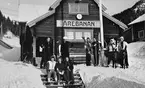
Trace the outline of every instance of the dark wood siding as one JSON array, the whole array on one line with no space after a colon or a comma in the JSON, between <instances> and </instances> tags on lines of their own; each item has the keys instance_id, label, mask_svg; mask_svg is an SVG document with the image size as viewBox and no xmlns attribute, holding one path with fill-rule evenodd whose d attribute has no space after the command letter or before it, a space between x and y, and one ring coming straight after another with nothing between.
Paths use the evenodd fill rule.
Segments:
<instances>
[{"instance_id":1,"label":"dark wood siding","mask_svg":"<svg viewBox=\"0 0 145 88\"><path fill-rule=\"evenodd\" d=\"M129 43L132 42L132 29L133 28L129 29L126 31L125 31L123 35L125 39L125 41Z\"/></svg>"},{"instance_id":2,"label":"dark wood siding","mask_svg":"<svg viewBox=\"0 0 145 88\"><path fill-rule=\"evenodd\" d=\"M46 18L38 23L37 24L34 29L35 33L36 31L36 36L39 37L52 37L53 35L53 31L55 26L54 15L51 16Z\"/></svg>"},{"instance_id":3,"label":"dark wood siding","mask_svg":"<svg viewBox=\"0 0 145 88\"><path fill-rule=\"evenodd\" d=\"M144 30L144 22L139 22L141 23L134 24L133 27L134 39L135 41L139 41L140 40L138 36L138 32L142 30Z\"/></svg>"},{"instance_id":4,"label":"dark wood siding","mask_svg":"<svg viewBox=\"0 0 145 88\"><path fill-rule=\"evenodd\" d=\"M120 36L122 31L124 30L120 29L120 27L113 22L107 18L103 16L103 21L104 33L105 37L104 35L105 39L105 40L108 44L110 38L112 37L116 38Z\"/></svg>"},{"instance_id":5,"label":"dark wood siding","mask_svg":"<svg viewBox=\"0 0 145 88\"><path fill-rule=\"evenodd\" d=\"M62 4L58 6L56 10L56 20L77 20L76 17L76 15L69 14L69 5L67 4L71 3L75 3L75 0L65 0L61 3ZM83 15L82 21L83 20L99 20L99 9L97 5L94 1L95 0L82 0L81 3L90 3L88 4L89 8L88 6L89 10L89 15ZM60 38L62 31L63 33L62 28L56 28L57 32L57 36ZM95 31L99 30L99 28L93 28L94 32ZM74 28L66 28L69 29L76 29ZM82 29L87 29L85 28L79 28ZM97 36L97 32L96 34L93 34ZM63 11L62 9L63 7ZM63 12L63 16L62 14Z\"/></svg>"}]
</instances>

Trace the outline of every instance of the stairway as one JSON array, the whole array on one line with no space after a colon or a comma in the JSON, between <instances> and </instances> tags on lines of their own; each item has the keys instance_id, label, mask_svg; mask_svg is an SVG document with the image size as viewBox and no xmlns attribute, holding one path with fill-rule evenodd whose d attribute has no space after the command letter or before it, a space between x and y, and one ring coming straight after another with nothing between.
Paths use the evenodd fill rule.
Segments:
<instances>
[{"instance_id":1,"label":"stairway","mask_svg":"<svg viewBox=\"0 0 145 88\"><path fill-rule=\"evenodd\" d=\"M47 75L43 74L42 76L41 74L41 79L43 82L43 83L46 87L47 88L85 88L82 80L79 73L75 73L77 74L74 74L74 84L65 84L65 81L60 82L60 84L58 84L58 83L54 81L50 82L48 82Z\"/></svg>"}]
</instances>

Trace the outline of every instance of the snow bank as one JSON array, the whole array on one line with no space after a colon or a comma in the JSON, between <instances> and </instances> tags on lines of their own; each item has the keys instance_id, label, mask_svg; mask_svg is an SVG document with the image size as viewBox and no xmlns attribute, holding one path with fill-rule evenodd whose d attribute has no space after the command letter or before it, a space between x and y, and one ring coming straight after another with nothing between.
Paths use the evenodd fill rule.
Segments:
<instances>
[{"instance_id":1,"label":"snow bank","mask_svg":"<svg viewBox=\"0 0 145 88\"><path fill-rule=\"evenodd\" d=\"M0 46L0 53L4 51L8 50L10 50L6 48L1 45Z\"/></svg>"},{"instance_id":2,"label":"snow bank","mask_svg":"<svg viewBox=\"0 0 145 88\"><path fill-rule=\"evenodd\" d=\"M13 49L7 49L0 45L0 53L4 54L3 55L3 59L9 61L19 61L20 59L20 55L21 51L19 42L19 38L17 37L8 38L6 37L7 38L3 37L2 41L3 41L13 47Z\"/></svg>"},{"instance_id":3,"label":"snow bank","mask_svg":"<svg viewBox=\"0 0 145 88\"><path fill-rule=\"evenodd\" d=\"M20 47L19 38L17 37L7 38L3 37L2 41L3 41L8 44L14 47Z\"/></svg>"},{"instance_id":4,"label":"snow bank","mask_svg":"<svg viewBox=\"0 0 145 88\"><path fill-rule=\"evenodd\" d=\"M25 64L20 62L8 62L4 60L0 59L0 88L45 88L45 87L42 82L41 79L40 74L42 74L40 70L36 69L36 68L29 64Z\"/></svg>"},{"instance_id":5,"label":"snow bank","mask_svg":"<svg viewBox=\"0 0 145 88\"><path fill-rule=\"evenodd\" d=\"M89 85L88 88L145 88L145 86L134 82L128 81L121 79L115 77L107 78L99 82L96 80L99 78L95 77L94 77L92 81Z\"/></svg>"},{"instance_id":6,"label":"snow bank","mask_svg":"<svg viewBox=\"0 0 145 88\"><path fill-rule=\"evenodd\" d=\"M75 67L75 71L77 69L79 69L80 74L84 83L85 83L86 88L145 88L145 85L142 84L145 84L145 79L144 75L140 76L137 76L140 74L133 74L131 70L133 69L125 69L127 70L121 69L119 68L115 69L111 67L107 68L101 67L95 67L91 66L87 67L84 65L79 65ZM116 84L121 84L119 85ZM140 80L141 79L143 80ZM132 87L133 86L135 87Z\"/></svg>"},{"instance_id":7,"label":"snow bank","mask_svg":"<svg viewBox=\"0 0 145 88\"><path fill-rule=\"evenodd\" d=\"M3 59L9 61L19 61L20 59L20 55L21 51L20 47L15 47L12 49L5 50L1 52L3 55Z\"/></svg>"},{"instance_id":8,"label":"snow bank","mask_svg":"<svg viewBox=\"0 0 145 88\"><path fill-rule=\"evenodd\" d=\"M128 49L128 55L131 56L144 57L145 55L145 42L133 42L135 43L130 43L128 46L127 51Z\"/></svg>"},{"instance_id":9,"label":"snow bank","mask_svg":"<svg viewBox=\"0 0 145 88\"><path fill-rule=\"evenodd\" d=\"M75 70L79 71L83 81L85 84L87 88L145 88L145 75L144 77L145 69L145 42L136 42L128 44L128 48L127 49L128 53L129 67L128 69L124 69L118 68L115 69L111 67L107 68L103 67L96 67L90 66L88 67L84 65L81 65L75 66Z\"/></svg>"}]
</instances>

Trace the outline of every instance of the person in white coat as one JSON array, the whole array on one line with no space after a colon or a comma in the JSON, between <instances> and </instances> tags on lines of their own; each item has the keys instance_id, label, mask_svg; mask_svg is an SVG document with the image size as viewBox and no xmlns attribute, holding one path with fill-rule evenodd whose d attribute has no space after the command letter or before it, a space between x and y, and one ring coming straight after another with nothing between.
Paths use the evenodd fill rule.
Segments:
<instances>
[{"instance_id":1,"label":"person in white coat","mask_svg":"<svg viewBox=\"0 0 145 88\"><path fill-rule=\"evenodd\" d=\"M55 69L56 63L55 58L56 57L52 56L50 61L47 62L47 66L46 70L48 75L48 82L52 80L50 80L51 78L51 77L56 80L54 81L57 81L57 78ZM53 75L53 78L52 76Z\"/></svg>"}]
</instances>

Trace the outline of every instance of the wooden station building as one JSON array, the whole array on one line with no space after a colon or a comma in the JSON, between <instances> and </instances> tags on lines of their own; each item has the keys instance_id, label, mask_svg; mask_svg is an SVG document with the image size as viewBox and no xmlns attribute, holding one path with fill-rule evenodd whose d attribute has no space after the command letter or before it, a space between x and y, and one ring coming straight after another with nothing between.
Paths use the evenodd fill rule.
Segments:
<instances>
[{"instance_id":1,"label":"wooden station building","mask_svg":"<svg viewBox=\"0 0 145 88\"><path fill-rule=\"evenodd\" d=\"M140 41L145 41L145 14L144 14L140 16L136 19L130 23L127 25L129 25L129 29L124 32L125 39L129 42Z\"/></svg>"},{"instance_id":2,"label":"wooden station building","mask_svg":"<svg viewBox=\"0 0 145 88\"><path fill-rule=\"evenodd\" d=\"M56 41L57 41L63 38L64 36L68 38L66 40L70 42L72 46L70 48L70 52L73 56L74 53L76 56L80 54L80 55L84 55L85 51L84 49L82 37L88 37L92 39L94 38L99 39L100 33L99 5L99 0L56 0L50 7L48 12L45 14L27 23L31 30L33 35L33 57L39 56L38 54L37 56L39 49L40 41L47 37L52 37L52 38L54 41L54 53L57 53L57 45ZM103 23L104 33L104 40L107 41L111 37L120 37L118 36L122 35L123 31L127 29L128 27L123 23L111 16L106 13L105 12L106 8L103 4L102 6Z\"/></svg>"}]
</instances>

